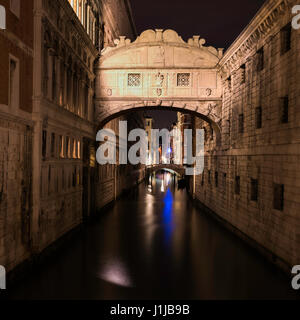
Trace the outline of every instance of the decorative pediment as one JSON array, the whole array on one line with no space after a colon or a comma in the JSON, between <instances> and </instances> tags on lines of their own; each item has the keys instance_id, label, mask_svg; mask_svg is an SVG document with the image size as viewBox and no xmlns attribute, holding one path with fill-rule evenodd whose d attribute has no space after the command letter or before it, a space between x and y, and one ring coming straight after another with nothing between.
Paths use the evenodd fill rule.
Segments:
<instances>
[{"instance_id":1,"label":"decorative pediment","mask_svg":"<svg viewBox=\"0 0 300 320\"><path fill-rule=\"evenodd\" d=\"M164 31L161 29L154 30L146 30L133 42L123 36L114 41L115 46L111 47L107 47L101 51L100 67L109 68L140 67L138 68L159 67L174 67L191 68L195 67L212 68L216 66L223 54L223 50L205 46L206 41L198 36L194 36L186 42L174 31L169 29Z\"/></svg>"}]
</instances>

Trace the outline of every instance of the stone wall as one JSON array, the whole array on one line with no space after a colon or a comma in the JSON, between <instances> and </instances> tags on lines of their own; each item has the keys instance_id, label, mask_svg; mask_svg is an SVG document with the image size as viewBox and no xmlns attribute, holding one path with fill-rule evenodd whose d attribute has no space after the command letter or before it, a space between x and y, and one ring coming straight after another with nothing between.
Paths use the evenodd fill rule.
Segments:
<instances>
[{"instance_id":1,"label":"stone wall","mask_svg":"<svg viewBox=\"0 0 300 320\"><path fill-rule=\"evenodd\" d=\"M218 149L210 126L199 119L196 119L196 128L205 128L206 136L206 153L204 174L196 177L195 197L201 202L267 251L272 253L274 260L287 269L300 262L300 221L299 217L300 195L300 176L299 172L300 154L300 114L299 109L300 81L300 42L299 31L288 29L291 18L291 8L295 1L267 1L251 23L228 50L219 64L223 74L222 145ZM290 42L285 37L291 32ZM262 47L264 52L263 56L260 60Z\"/></svg>"}]
</instances>

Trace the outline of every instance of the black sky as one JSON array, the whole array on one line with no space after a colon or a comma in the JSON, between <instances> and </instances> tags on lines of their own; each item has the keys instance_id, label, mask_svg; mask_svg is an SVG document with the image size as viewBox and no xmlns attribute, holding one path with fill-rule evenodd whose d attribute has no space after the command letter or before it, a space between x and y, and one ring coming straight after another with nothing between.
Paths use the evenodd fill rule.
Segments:
<instances>
[{"instance_id":1,"label":"black sky","mask_svg":"<svg viewBox=\"0 0 300 320\"><path fill-rule=\"evenodd\" d=\"M227 49L231 44L248 24L266 0L167 0L131 0L132 9L137 29L138 34L147 29L174 29L186 41L194 35L199 35L206 40L206 45ZM154 116L158 127L168 127L175 119L174 114L173 116L168 113L157 113L150 112Z\"/></svg>"}]
</instances>

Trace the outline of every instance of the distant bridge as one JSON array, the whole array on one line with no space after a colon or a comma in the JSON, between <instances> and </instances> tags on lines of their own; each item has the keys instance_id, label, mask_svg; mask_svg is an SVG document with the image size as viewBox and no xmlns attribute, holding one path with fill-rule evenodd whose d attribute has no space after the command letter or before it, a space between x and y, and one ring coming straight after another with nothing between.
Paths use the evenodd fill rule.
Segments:
<instances>
[{"instance_id":1,"label":"distant bridge","mask_svg":"<svg viewBox=\"0 0 300 320\"><path fill-rule=\"evenodd\" d=\"M174 173L181 177L185 175L185 167L181 165L171 164L157 164L153 165L148 165L146 168L147 172L150 173L162 170L168 171L172 173Z\"/></svg>"}]
</instances>

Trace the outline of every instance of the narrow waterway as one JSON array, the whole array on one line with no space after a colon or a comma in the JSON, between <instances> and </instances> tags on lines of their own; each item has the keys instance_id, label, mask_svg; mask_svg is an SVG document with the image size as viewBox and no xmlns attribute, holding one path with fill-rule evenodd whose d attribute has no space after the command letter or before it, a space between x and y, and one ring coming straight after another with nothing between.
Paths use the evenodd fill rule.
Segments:
<instances>
[{"instance_id":1,"label":"narrow waterway","mask_svg":"<svg viewBox=\"0 0 300 320\"><path fill-rule=\"evenodd\" d=\"M12 290L8 290L10 298L15 299L261 299L296 298L296 293L291 288L290 279L266 261L258 254L208 216L194 207L187 196L186 191L177 189L175 178L169 173L160 173L148 181L130 195L120 200L98 220L78 234L67 247L63 249L36 273L29 276Z\"/></svg>"}]
</instances>

